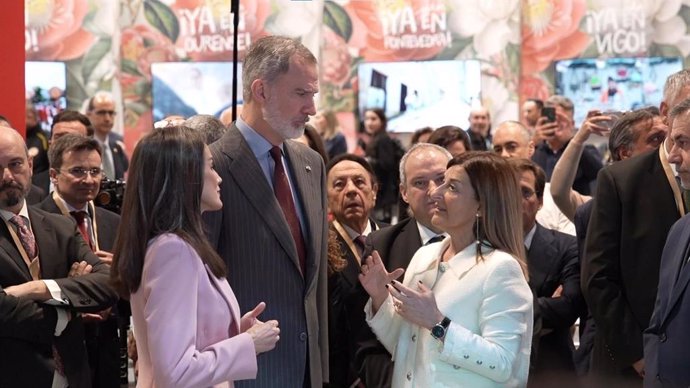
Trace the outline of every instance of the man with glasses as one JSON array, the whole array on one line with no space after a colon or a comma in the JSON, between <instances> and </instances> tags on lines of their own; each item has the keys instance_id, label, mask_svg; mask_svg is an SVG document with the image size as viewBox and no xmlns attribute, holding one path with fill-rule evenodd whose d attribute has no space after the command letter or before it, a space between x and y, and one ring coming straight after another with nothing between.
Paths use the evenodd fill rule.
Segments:
<instances>
[{"instance_id":1,"label":"man with glasses","mask_svg":"<svg viewBox=\"0 0 690 388\"><path fill-rule=\"evenodd\" d=\"M98 193L103 172L101 168L101 148L96 140L77 134L63 134L49 147L50 175L55 190L37 206L50 213L62 214L75 219L79 230L87 244L104 263L112 264L112 250L120 220L119 215L99 207L95 207L92 201ZM119 384L120 365L119 358L118 322L116 314L109 309L96 314L89 314L82 317L84 321L85 339L92 376L93 386L118 388Z\"/></svg>"},{"instance_id":2,"label":"man with glasses","mask_svg":"<svg viewBox=\"0 0 690 388\"><path fill-rule=\"evenodd\" d=\"M538 223L536 215L542 205L546 179L544 171L529 159L518 158L509 160L518 172L522 199L522 211L524 242L527 254L527 263L530 270L529 284L535 296L535 334L533 338L532 352L528 387L539 387L559 385L564 387L577 386L572 351L574 347L570 333L570 329L583 308L583 299L580 288L580 272L577 242L575 237L544 227Z\"/></svg>"},{"instance_id":3,"label":"man with glasses","mask_svg":"<svg viewBox=\"0 0 690 388\"><path fill-rule=\"evenodd\" d=\"M74 221L27 205L25 198L29 190L32 172L32 162L23 138L13 128L0 127L0 225L0 293L4 302L8 301L21 307L11 311L5 310L0 318L0 387L92 387L84 342L83 320L77 318L77 313L91 313L108 308L117 300L117 294L109 284L109 268L88 247L79 236Z\"/></svg>"},{"instance_id":4,"label":"man with glasses","mask_svg":"<svg viewBox=\"0 0 690 388\"><path fill-rule=\"evenodd\" d=\"M103 91L99 91L90 99L87 108L87 115L93 126L94 130L94 138L98 141L102 148L103 152L102 154L104 175L109 179L113 179L122 180L128 168L128 160L124 150L124 144L122 141L122 137L112 132L116 117L115 102L111 94Z\"/></svg>"}]
</instances>

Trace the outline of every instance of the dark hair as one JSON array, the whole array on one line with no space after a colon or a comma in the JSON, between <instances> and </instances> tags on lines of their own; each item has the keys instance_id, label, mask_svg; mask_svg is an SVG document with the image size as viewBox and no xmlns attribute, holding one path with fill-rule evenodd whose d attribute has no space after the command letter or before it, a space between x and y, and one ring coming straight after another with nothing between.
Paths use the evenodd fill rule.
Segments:
<instances>
[{"instance_id":1,"label":"dark hair","mask_svg":"<svg viewBox=\"0 0 690 388\"><path fill-rule=\"evenodd\" d=\"M328 174L333 167L339 163L343 161L352 161L361 165L369 174L371 178L373 184L377 184L378 182L376 175L370 163L364 158L360 156L353 154L349 153L345 153L337 156L332 159L327 163L326 168L326 174Z\"/></svg>"},{"instance_id":2,"label":"dark hair","mask_svg":"<svg viewBox=\"0 0 690 388\"><path fill-rule=\"evenodd\" d=\"M325 163L328 163L329 158L323 141L321 137L313 126L309 124L305 124L304 134L307 139L309 147L320 155Z\"/></svg>"},{"instance_id":3,"label":"dark hair","mask_svg":"<svg viewBox=\"0 0 690 388\"><path fill-rule=\"evenodd\" d=\"M49 164L51 168L58 170L62 167L63 161L63 155L68 152L89 151L96 151L102 157L102 150L100 144L95 139L88 137L71 133L68 133L52 142L48 150L48 154Z\"/></svg>"},{"instance_id":4,"label":"dark hair","mask_svg":"<svg viewBox=\"0 0 690 388\"><path fill-rule=\"evenodd\" d=\"M459 166L463 168L467 174L479 204L478 219L473 229L479 233L474 236L483 245L496 249L500 249L514 256L520 265L526 278L528 276L522 231L521 199L519 182L515 168L510 165L506 159L492 152L486 151L470 151L457 156L450 160L447 167ZM478 243L477 250L477 260L484 260Z\"/></svg>"},{"instance_id":5,"label":"dark hair","mask_svg":"<svg viewBox=\"0 0 690 388\"><path fill-rule=\"evenodd\" d=\"M633 131L634 126L643 121L647 121L651 127L653 120L656 115L650 110L646 108L642 108L631 112L627 112L620 116L615 122L610 132L608 144L611 160L616 161L621 160L618 151L622 148L629 149L639 136L639 134Z\"/></svg>"},{"instance_id":6,"label":"dark hair","mask_svg":"<svg viewBox=\"0 0 690 388\"><path fill-rule=\"evenodd\" d=\"M447 125L438 128L433 132L428 141L429 143L438 145L446 149L457 141L462 142L467 152L468 151L472 150L471 142L468 134L458 126Z\"/></svg>"},{"instance_id":7,"label":"dark hair","mask_svg":"<svg viewBox=\"0 0 690 388\"><path fill-rule=\"evenodd\" d=\"M433 128L429 127L425 127L415 131L412 136L410 144L413 145L418 143L421 136L432 133L433 132Z\"/></svg>"},{"instance_id":8,"label":"dark hair","mask_svg":"<svg viewBox=\"0 0 690 388\"><path fill-rule=\"evenodd\" d=\"M378 132L385 132L387 129L387 118L385 112L382 108L367 108L364 113L368 112L372 112L377 115L381 122L381 128Z\"/></svg>"},{"instance_id":9,"label":"dark hair","mask_svg":"<svg viewBox=\"0 0 690 388\"><path fill-rule=\"evenodd\" d=\"M539 110L540 111L543 109L544 105L544 101L540 99L532 98L530 98L525 101L527 102L533 102Z\"/></svg>"},{"instance_id":10,"label":"dark hair","mask_svg":"<svg viewBox=\"0 0 690 388\"><path fill-rule=\"evenodd\" d=\"M197 114L186 119L182 125L189 127L200 132L204 138L207 145L211 144L220 138L227 131L227 127L218 119L215 116L206 114Z\"/></svg>"},{"instance_id":11,"label":"dark hair","mask_svg":"<svg viewBox=\"0 0 690 388\"><path fill-rule=\"evenodd\" d=\"M148 244L150 240L162 234L169 233L175 234L189 243L215 276L224 277L226 272L224 263L209 243L204 232L201 214L201 199L203 188L205 159L204 154L205 144L201 135L193 129L182 126L173 126L154 130L139 141L133 153L129 171L122 212L122 217L115 244L113 264L111 270L111 278L122 295L126 297L139 288Z\"/></svg>"},{"instance_id":12,"label":"dark hair","mask_svg":"<svg viewBox=\"0 0 690 388\"><path fill-rule=\"evenodd\" d=\"M544 170L540 166L528 159L518 158L508 158L509 163L515 167L519 173L526 172L532 172L535 177L535 187L534 189L537 196L540 200L543 198L546 180L546 176Z\"/></svg>"},{"instance_id":13,"label":"dark hair","mask_svg":"<svg viewBox=\"0 0 690 388\"><path fill-rule=\"evenodd\" d=\"M92 136L94 131L92 127L91 123L87 116L77 111L71 110L64 110L53 117L53 121L51 125L51 131L57 123L62 122L70 122L77 121L84 125L87 131L86 136Z\"/></svg>"}]
</instances>

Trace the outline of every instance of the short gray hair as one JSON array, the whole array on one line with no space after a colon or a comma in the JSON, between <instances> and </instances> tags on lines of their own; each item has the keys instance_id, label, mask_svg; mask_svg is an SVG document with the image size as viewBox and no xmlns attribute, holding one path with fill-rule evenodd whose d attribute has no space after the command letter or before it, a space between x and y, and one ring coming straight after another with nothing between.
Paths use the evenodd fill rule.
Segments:
<instances>
[{"instance_id":1,"label":"short gray hair","mask_svg":"<svg viewBox=\"0 0 690 388\"><path fill-rule=\"evenodd\" d=\"M405 168L407 160L413 153L421 152L423 150L427 149L431 150L435 150L443 154L448 160L452 159L451 153L444 148L438 145L429 143L416 143L403 155L400 161L399 168L400 181L402 185L406 185L406 175Z\"/></svg>"},{"instance_id":2,"label":"short gray hair","mask_svg":"<svg viewBox=\"0 0 690 388\"><path fill-rule=\"evenodd\" d=\"M572 101L567 97L560 95L552 95L545 101L545 105L552 106L559 106L565 110L570 112L574 112L574 105Z\"/></svg>"},{"instance_id":3,"label":"short gray hair","mask_svg":"<svg viewBox=\"0 0 690 388\"><path fill-rule=\"evenodd\" d=\"M310 64L316 64L317 61L314 55L300 42L296 39L279 36L266 36L255 41L251 46L244 60L242 73L243 93L243 98L245 103L252 100L252 95L251 86L254 80L261 79L269 83L276 80L279 76L288 72L291 58L296 55L299 60L303 60Z\"/></svg>"},{"instance_id":4,"label":"short gray hair","mask_svg":"<svg viewBox=\"0 0 690 388\"><path fill-rule=\"evenodd\" d=\"M663 100L668 104L677 97L678 93L680 93L683 87L690 85L690 69L683 69L669 76L666 80L663 91Z\"/></svg>"},{"instance_id":5,"label":"short gray hair","mask_svg":"<svg viewBox=\"0 0 690 388\"><path fill-rule=\"evenodd\" d=\"M684 100L671 109L669 115L672 120L676 118L678 116L690 110L690 98Z\"/></svg>"},{"instance_id":6,"label":"short gray hair","mask_svg":"<svg viewBox=\"0 0 690 388\"><path fill-rule=\"evenodd\" d=\"M531 140L532 136L529 130L525 125L520 122L512 120L508 120L499 124L494 131L494 137L498 131L504 128L517 128L519 131L522 137L524 137L525 144L529 144Z\"/></svg>"},{"instance_id":7,"label":"short gray hair","mask_svg":"<svg viewBox=\"0 0 690 388\"><path fill-rule=\"evenodd\" d=\"M609 135L609 140L608 145L612 161L620 161L618 150L622 148L628 151L639 136L639 133L634 133L633 130L634 126L643 121L647 121L651 124L656 116L652 111L646 108L642 108L631 112L626 112L618 119L614 123Z\"/></svg>"},{"instance_id":8,"label":"short gray hair","mask_svg":"<svg viewBox=\"0 0 690 388\"><path fill-rule=\"evenodd\" d=\"M207 145L211 144L220 138L227 131L227 127L218 119L215 116L206 114L197 114L186 119L181 125L191 128L201 133L204 138Z\"/></svg>"}]
</instances>

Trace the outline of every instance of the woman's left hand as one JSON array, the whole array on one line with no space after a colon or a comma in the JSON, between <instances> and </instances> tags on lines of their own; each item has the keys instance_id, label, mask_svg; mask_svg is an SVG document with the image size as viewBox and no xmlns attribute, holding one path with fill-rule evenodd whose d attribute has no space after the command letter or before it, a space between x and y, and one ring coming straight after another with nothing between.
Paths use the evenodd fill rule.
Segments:
<instances>
[{"instance_id":1,"label":"woman's left hand","mask_svg":"<svg viewBox=\"0 0 690 388\"><path fill-rule=\"evenodd\" d=\"M417 290L408 287L397 281L392 281L392 287L388 287L389 292L394 298L394 305L397 313L406 320L425 328L430 329L443 319L444 315L439 310L436 303L433 291L420 282L417 283Z\"/></svg>"}]
</instances>

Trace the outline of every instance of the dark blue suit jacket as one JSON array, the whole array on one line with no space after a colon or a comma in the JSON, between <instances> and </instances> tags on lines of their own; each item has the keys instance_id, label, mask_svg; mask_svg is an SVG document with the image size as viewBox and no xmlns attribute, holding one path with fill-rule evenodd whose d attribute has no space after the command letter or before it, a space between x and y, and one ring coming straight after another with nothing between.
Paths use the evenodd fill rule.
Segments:
<instances>
[{"instance_id":1,"label":"dark blue suit jacket","mask_svg":"<svg viewBox=\"0 0 690 388\"><path fill-rule=\"evenodd\" d=\"M645 382L645 387L690 387L690 295L686 295L686 291L690 282L690 265L682 263L687 260L690 253L690 216L685 216L674 224L669 233L662 255L657 296L655 306L649 327L644 334L644 353L646 373Z\"/></svg>"}]
</instances>

